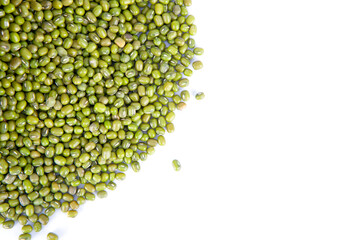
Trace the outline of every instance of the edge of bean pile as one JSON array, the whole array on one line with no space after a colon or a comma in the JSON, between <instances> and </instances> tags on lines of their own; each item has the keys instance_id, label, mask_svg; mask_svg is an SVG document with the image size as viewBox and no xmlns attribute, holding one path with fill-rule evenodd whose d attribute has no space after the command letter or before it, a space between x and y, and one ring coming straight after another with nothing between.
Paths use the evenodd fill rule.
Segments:
<instances>
[{"instance_id":1,"label":"edge of bean pile","mask_svg":"<svg viewBox=\"0 0 360 240\"><path fill-rule=\"evenodd\" d=\"M202 55L204 50L197 46L193 37L196 33L195 17L189 14L187 8L193 3L189 0L0 0L0 213L0 224L6 229L11 229L17 223L22 226L22 233L18 239L29 240L32 232L39 232L57 210L67 213L68 217L75 218L80 207L84 202L107 197L107 191L116 189L115 181L125 179L129 167L135 172L140 171L140 162L146 160L148 156L154 154L156 145L166 145L165 134L174 132L175 111L185 109L191 93L186 89L194 70L203 68L202 62L195 59L196 55ZM178 171L181 167L178 161L174 159L173 168ZM200 100L205 97L204 93L198 93L195 98ZM48 233L48 239L57 239L56 234Z\"/></svg>"}]
</instances>

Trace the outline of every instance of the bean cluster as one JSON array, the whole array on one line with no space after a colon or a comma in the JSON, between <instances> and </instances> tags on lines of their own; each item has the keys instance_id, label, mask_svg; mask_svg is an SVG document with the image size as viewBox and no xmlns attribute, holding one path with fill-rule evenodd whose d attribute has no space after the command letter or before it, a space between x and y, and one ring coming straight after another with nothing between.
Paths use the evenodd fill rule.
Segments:
<instances>
[{"instance_id":1,"label":"bean cluster","mask_svg":"<svg viewBox=\"0 0 360 240\"><path fill-rule=\"evenodd\" d=\"M183 110L191 95L187 88L192 71L203 68L202 62L194 60L195 55L203 55L203 49L196 46L193 38L197 30L194 16L187 13L192 0L0 0L0 217L0 225L9 230L17 222L23 226L19 239L31 239L31 231L39 232L58 208L70 217L76 217L79 206L98 197L103 198L107 196L106 190L116 189L115 180L124 180L129 166L137 173L140 169L140 162L146 160L149 155L153 154L157 145L166 145L164 134L174 132L175 109ZM205 96L201 93L196 98L201 99ZM181 167L175 163L177 171Z\"/></svg>"}]
</instances>

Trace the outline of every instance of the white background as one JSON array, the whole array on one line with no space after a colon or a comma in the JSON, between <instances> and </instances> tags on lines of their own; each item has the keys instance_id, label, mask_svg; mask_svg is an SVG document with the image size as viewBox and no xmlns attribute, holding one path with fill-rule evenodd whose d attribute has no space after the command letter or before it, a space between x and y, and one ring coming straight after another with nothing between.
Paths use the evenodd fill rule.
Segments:
<instances>
[{"instance_id":1,"label":"white background","mask_svg":"<svg viewBox=\"0 0 360 240\"><path fill-rule=\"evenodd\" d=\"M206 53L201 59L206 66L191 78L191 89L206 92L206 101L191 101L185 111L178 113L175 124L176 132L167 137L167 146L159 148L155 154L143 164L141 173L129 173L125 181L118 184L118 188L104 200L99 199L83 206L77 219L68 219L62 212L55 216L41 234L36 234L33 239L44 239L48 231L58 232L61 240L87 239L158 240L212 239L241 240L360 240L359 148L360 144L359 84L360 44L360 24L359 1L311 0L247 0L194 0L190 12L196 16L198 29L197 43L205 49ZM16 231L0 230L1 239L14 240L21 228L17 224ZM171 161L176 158L182 163L182 172L172 170Z\"/></svg>"}]
</instances>

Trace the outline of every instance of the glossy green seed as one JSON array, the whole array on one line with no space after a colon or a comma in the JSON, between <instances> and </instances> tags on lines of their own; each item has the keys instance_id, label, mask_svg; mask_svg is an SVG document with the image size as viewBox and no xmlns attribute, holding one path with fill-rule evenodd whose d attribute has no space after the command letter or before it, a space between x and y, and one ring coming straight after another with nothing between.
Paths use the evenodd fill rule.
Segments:
<instances>
[{"instance_id":1,"label":"glossy green seed","mask_svg":"<svg viewBox=\"0 0 360 240\"><path fill-rule=\"evenodd\" d=\"M198 100L201 100L205 98L205 94L202 92L198 92L200 93L197 93L195 97L197 101Z\"/></svg>"},{"instance_id":2,"label":"glossy green seed","mask_svg":"<svg viewBox=\"0 0 360 240\"><path fill-rule=\"evenodd\" d=\"M189 30L189 34L193 36L196 35L197 31L197 29L196 25L192 25Z\"/></svg>"},{"instance_id":3,"label":"glossy green seed","mask_svg":"<svg viewBox=\"0 0 360 240\"><path fill-rule=\"evenodd\" d=\"M34 227L33 227L35 232L40 232L42 229L42 224L40 222L36 222L35 224L34 222Z\"/></svg>"},{"instance_id":4,"label":"glossy green seed","mask_svg":"<svg viewBox=\"0 0 360 240\"><path fill-rule=\"evenodd\" d=\"M32 53L26 48L21 48L20 51L20 55L26 60L30 60L32 57Z\"/></svg>"},{"instance_id":5,"label":"glossy green seed","mask_svg":"<svg viewBox=\"0 0 360 240\"><path fill-rule=\"evenodd\" d=\"M158 143L161 147L162 146L166 145L166 141L164 137L165 136L158 136Z\"/></svg>"},{"instance_id":6,"label":"glossy green seed","mask_svg":"<svg viewBox=\"0 0 360 240\"><path fill-rule=\"evenodd\" d=\"M71 210L67 212L69 213L67 215L69 216L67 217L74 218L78 215L78 212L75 210Z\"/></svg>"},{"instance_id":7,"label":"glossy green seed","mask_svg":"<svg viewBox=\"0 0 360 240\"><path fill-rule=\"evenodd\" d=\"M49 221L49 219L48 215L41 214L41 216L40 214L38 219L39 221L42 225L47 225Z\"/></svg>"},{"instance_id":8,"label":"glossy green seed","mask_svg":"<svg viewBox=\"0 0 360 240\"><path fill-rule=\"evenodd\" d=\"M58 236L56 234L52 233L48 233L47 238L47 240L58 240Z\"/></svg>"},{"instance_id":9,"label":"glossy green seed","mask_svg":"<svg viewBox=\"0 0 360 240\"><path fill-rule=\"evenodd\" d=\"M185 91L182 91L180 95L182 100L185 101L189 101L190 97L190 94L188 90L183 90Z\"/></svg>"},{"instance_id":10,"label":"glossy green seed","mask_svg":"<svg viewBox=\"0 0 360 240\"><path fill-rule=\"evenodd\" d=\"M12 175L16 175L20 174L22 169L20 169L22 168L18 166L14 166L9 169L9 173ZM34 161L36 161L35 159Z\"/></svg>"},{"instance_id":11,"label":"glossy green seed","mask_svg":"<svg viewBox=\"0 0 360 240\"><path fill-rule=\"evenodd\" d=\"M91 193L86 193L85 195L85 199L90 201L94 201L95 199L95 195Z\"/></svg>"},{"instance_id":12,"label":"glossy green seed","mask_svg":"<svg viewBox=\"0 0 360 240\"><path fill-rule=\"evenodd\" d=\"M0 205L0 213L6 212L9 208L10 207L8 203L3 203L1 204Z\"/></svg>"},{"instance_id":13,"label":"glossy green seed","mask_svg":"<svg viewBox=\"0 0 360 240\"><path fill-rule=\"evenodd\" d=\"M91 193L95 192L95 188L92 184L88 183L86 183L84 187L86 191L91 192Z\"/></svg>"},{"instance_id":14,"label":"glossy green seed","mask_svg":"<svg viewBox=\"0 0 360 240\"><path fill-rule=\"evenodd\" d=\"M203 68L203 63L200 61L196 61L192 63L194 64L192 65L195 70L199 70Z\"/></svg>"},{"instance_id":15,"label":"glossy green seed","mask_svg":"<svg viewBox=\"0 0 360 240\"><path fill-rule=\"evenodd\" d=\"M46 211L45 209L45 213L47 216L51 216L55 213L55 209L52 207L48 208Z\"/></svg>"},{"instance_id":16,"label":"glossy green seed","mask_svg":"<svg viewBox=\"0 0 360 240\"><path fill-rule=\"evenodd\" d=\"M62 136L64 132L62 128L56 127L52 128L51 128L50 132L55 136Z\"/></svg>"},{"instance_id":17,"label":"glossy green seed","mask_svg":"<svg viewBox=\"0 0 360 240\"><path fill-rule=\"evenodd\" d=\"M0 193L0 202L4 201L5 200L9 197L9 193L7 192L2 192L4 193ZM1 165L1 161L0 163Z\"/></svg>"},{"instance_id":18,"label":"glossy green seed","mask_svg":"<svg viewBox=\"0 0 360 240\"><path fill-rule=\"evenodd\" d=\"M116 173L116 179L119 180L125 180L126 176L126 174L124 173L119 172L121 173Z\"/></svg>"},{"instance_id":19,"label":"glossy green seed","mask_svg":"<svg viewBox=\"0 0 360 240\"><path fill-rule=\"evenodd\" d=\"M181 165L179 161L177 160L173 160L172 163L173 167L175 171L180 171L181 169Z\"/></svg>"},{"instance_id":20,"label":"glossy green seed","mask_svg":"<svg viewBox=\"0 0 360 240\"><path fill-rule=\"evenodd\" d=\"M195 48L194 49L194 54L197 55L202 55L204 53L204 49L202 48L197 48L199 47Z\"/></svg>"},{"instance_id":21,"label":"glossy green seed","mask_svg":"<svg viewBox=\"0 0 360 240\"><path fill-rule=\"evenodd\" d=\"M108 195L106 191L99 191L97 194L99 198L106 198L107 196Z\"/></svg>"},{"instance_id":22,"label":"glossy green seed","mask_svg":"<svg viewBox=\"0 0 360 240\"><path fill-rule=\"evenodd\" d=\"M140 164L137 162L133 162L132 161L131 166L134 172L139 172L140 170Z\"/></svg>"},{"instance_id":23,"label":"glossy green seed","mask_svg":"<svg viewBox=\"0 0 360 240\"><path fill-rule=\"evenodd\" d=\"M18 221L20 224L21 225L26 225L28 221L28 218L26 216L22 215L20 217L19 215Z\"/></svg>"},{"instance_id":24,"label":"glossy green seed","mask_svg":"<svg viewBox=\"0 0 360 240\"><path fill-rule=\"evenodd\" d=\"M150 82L150 78L145 76L141 76L141 78L140 76L138 80L141 84L145 85L149 83Z\"/></svg>"},{"instance_id":25,"label":"glossy green seed","mask_svg":"<svg viewBox=\"0 0 360 240\"><path fill-rule=\"evenodd\" d=\"M37 117L33 116L28 116L26 119L28 124L35 125L39 123L39 119Z\"/></svg>"},{"instance_id":26,"label":"glossy green seed","mask_svg":"<svg viewBox=\"0 0 360 240\"><path fill-rule=\"evenodd\" d=\"M55 156L54 161L57 165L64 166L66 163L66 158L62 156Z\"/></svg>"},{"instance_id":27,"label":"glossy green seed","mask_svg":"<svg viewBox=\"0 0 360 240\"><path fill-rule=\"evenodd\" d=\"M166 119L167 122L172 122L175 118L175 113L173 112L171 112L167 114L165 119Z\"/></svg>"},{"instance_id":28,"label":"glossy green seed","mask_svg":"<svg viewBox=\"0 0 360 240\"><path fill-rule=\"evenodd\" d=\"M166 126L166 128L169 133L173 133L175 131L175 127L174 127L173 123L168 123Z\"/></svg>"},{"instance_id":29,"label":"glossy green seed","mask_svg":"<svg viewBox=\"0 0 360 240\"><path fill-rule=\"evenodd\" d=\"M104 113L106 109L106 106L104 104L100 103L96 103L94 107L95 112L100 113Z\"/></svg>"},{"instance_id":30,"label":"glossy green seed","mask_svg":"<svg viewBox=\"0 0 360 240\"><path fill-rule=\"evenodd\" d=\"M149 114L153 113L155 111L155 107L153 105L149 105L149 106L144 107L143 111L145 112L143 113Z\"/></svg>"},{"instance_id":31,"label":"glossy green seed","mask_svg":"<svg viewBox=\"0 0 360 240\"><path fill-rule=\"evenodd\" d=\"M73 106L69 105L66 105L68 106L64 106L61 110L61 113L65 115L67 115L73 112L73 108L74 110Z\"/></svg>"},{"instance_id":32,"label":"glossy green seed","mask_svg":"<svg viewBox=\"0 0 360 240\"><path fill-rule=\"evenodd\" d=\"M34 206L32 205L27 205L25 208L25 214L29 217L33 215L34 213Z\"/></svg>"},{"instance_id":33,"label":"glossy green seed","mask_svg":"<svg viewBox=\"0 0 360 240\"><path fill-rule=\"evenodd\" d=\"M10 220L3 222L3 228L6 229L10 229L14 227L15 223L13 220Z\"/></svg>"},{"instance_id":34,"label":"glossy green seed","mask_svg":"<svg viewBox=\"0 0 360 240\"><path fill-rule=\"evenodd\" d=\"M74 201L70 202L70 205L71 209L76 210L79 208L79 203L77 201Z\"/></svg>"},{"instance_id":35,"label":"glossy green seed","mask_svg":"<svg viewBox=\"0 0 360 240\"><path fill-rule=\"evenodd\" d=\"M22 228L22 232L25 233L29 233L33 231L33 227L30 225L24 225Z\"/></svg>"},{"instance_id":36,"label":"glossy green seed","mask_svg":"<svg viewBox=\"0 0 360 240\"><path fill-rule=\"evenodd\" d=\"M21 234L19 237L19 240L31 240L31 235L28 233L23 233L25 234Z\"/></svg>"}]
</instances>

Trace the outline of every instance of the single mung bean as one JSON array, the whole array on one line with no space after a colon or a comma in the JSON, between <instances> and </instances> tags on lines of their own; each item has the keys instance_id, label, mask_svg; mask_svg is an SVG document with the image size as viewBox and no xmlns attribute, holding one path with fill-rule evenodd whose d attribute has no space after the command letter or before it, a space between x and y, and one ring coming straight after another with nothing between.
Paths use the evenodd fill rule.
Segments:
<instances>
[{"instance_id":1,"label":"single mung bean","mask_svg":"<svg viewBox=\"0 0 360 240\"><path fill-rule=\"evenodd\" d=\"M58 240L58 236L56 234L52 233L48 233L47 238L47 240Z\"/></svg>"},{"instance_id":2,"label":"single mung bean","mask_svg":"<svg viewBox=\"0 0 360 240\"><path fill-rule=\"evenodd\" d=\"M200 93L197 93L195 97L197 101L198 100L201 100L205 98L205 94L202 92L198 92Z\"/></svg>"},{"instance_id":3,"label":"single mung bean","mask_svg":"<svg viewBox=\"0 0 360 240\"><path fill-rule=\"evenodd\" d=\"M72 210L68 211L68 217L73 218L75 218L77 216L78 212L75 210Z\"/></svg>"},{"instance_id":4,"label":"single mung bean","mask_svg":"<svg viewBox=\"0 0 360 240\"><path fill-rule=\"evenodd\" d=\"M25 234L21 234L19 237L19 240L31 240L31 235L28 233L23 233Z\"/></svg>"},{"instance_id":5,"label":"single mung bean","mask_svg":"<svg viewBox=\"0 0 360 240\"><path fill-rule=\"evenodd\" d=\"M177 160L173 160L172 163L173 167L175 171L180 171L181 169L181 165L179 161Z\"/></svg>"},{"instance_id":6,"label":"single mung bean","mask_svg":"<svg viewBox=\"0 0 360 240\"><path fill-rule=\"evenodd\" d=\"M192 65L194 69L194 70L198 70L203 68L203 63L200 61L196 61L192 63L194 64Z\"/></svg>"}]
</instances>

